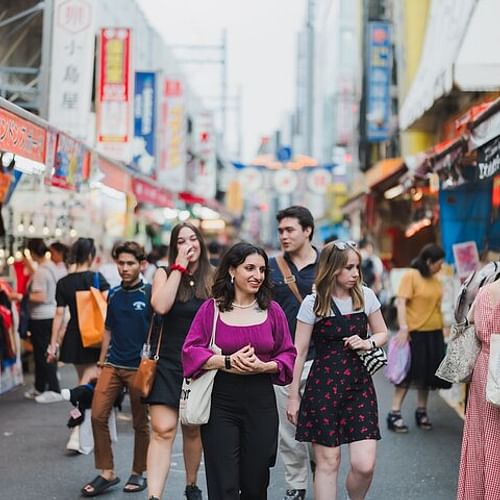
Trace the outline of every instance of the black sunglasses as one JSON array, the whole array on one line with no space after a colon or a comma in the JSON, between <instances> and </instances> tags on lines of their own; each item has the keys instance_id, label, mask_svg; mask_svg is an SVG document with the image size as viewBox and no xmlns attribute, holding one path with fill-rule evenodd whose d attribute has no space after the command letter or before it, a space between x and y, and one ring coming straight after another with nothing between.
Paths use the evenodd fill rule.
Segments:
<instances>
[{"instance_id":1,"label":"black sunglasses","mask_svg":"<svg viewBox=\"0 0 500 500\"><path fill-rule=\"evenodd\" d=\"M335 240L334 242L333 240L333 244L338 250L343 251L349 248L356 249L358 244L354 241L350 240L351 241Z\"/></svg>"}]
</instances>

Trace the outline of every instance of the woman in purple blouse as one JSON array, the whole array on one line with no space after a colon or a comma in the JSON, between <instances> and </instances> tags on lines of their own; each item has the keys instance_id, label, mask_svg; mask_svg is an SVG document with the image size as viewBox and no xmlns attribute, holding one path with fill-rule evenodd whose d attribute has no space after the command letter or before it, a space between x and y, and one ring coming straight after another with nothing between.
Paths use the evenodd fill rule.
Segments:
<instances>
[{"instance_id":1,"label":"woman in purple blouse","mask_svg":"<svg viewBox=\"0 0 500 500\"><path fill-rule=\"evenodd\" d=\"M269 481L269 468L274 465L277 452L278 416L272 384L286 385L291 382L296 352L292 342L285 314L277 303L271 300L271 286L267 256L263 249L247 243L237 243L226 252L217 271L212 292L218 308L215 341L224 354L216 356L208 346L211 335L214 318L213 300L207 300L196 314L184 344L182 356L185 377L197 376L204 370L218 370L213 387L210 420L201 429L207 479L209 500L266 500Z\"/></svg>"}]
</instances>

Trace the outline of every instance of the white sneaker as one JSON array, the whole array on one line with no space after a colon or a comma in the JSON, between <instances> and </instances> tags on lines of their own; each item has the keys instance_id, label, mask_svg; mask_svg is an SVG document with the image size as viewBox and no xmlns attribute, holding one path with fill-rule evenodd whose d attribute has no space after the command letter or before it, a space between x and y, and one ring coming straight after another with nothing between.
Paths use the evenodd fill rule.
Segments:
<instances>
[{"instance_id":1,"label":"white sneaker","mask_svg":"<svg viewBox=\"0 0 500 500\"><path fill-rule=\"evenodd\" d=\"M34 399L43 393L40 393L40 392L33 388L29 391L27 391L24 393L24 397L27 399L33 400Z\"/></svg>"},{"instance_id":2,"label":"white sneaker","mask_svg":"<svg viewBox=\"0 0 500 500\"><path fill-rule=\"evenodd\" d=\"M35 397L35 401L38 403L51 403L63 401L63 396L59 393L52 391L45 391L45 392Z\"/></svg>"}]
</instances>

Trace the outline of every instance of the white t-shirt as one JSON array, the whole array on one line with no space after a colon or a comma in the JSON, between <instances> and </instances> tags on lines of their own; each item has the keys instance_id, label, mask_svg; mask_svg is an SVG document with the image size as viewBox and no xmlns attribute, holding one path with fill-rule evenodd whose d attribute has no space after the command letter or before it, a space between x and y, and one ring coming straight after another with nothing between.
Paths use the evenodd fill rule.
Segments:
<instances>
[{"instance_id":1,"label":"white t-shirt","mask_svg":"<svg viewBox=\"0 0 500 500\"><path fill-rule=\"evenodd\" d=\"M310 325L311 325L323 318L317 316L313 312L316 295L315 293L305 296L297 315L297 320ZM370 288L363 286L364 300L364 310L367 316L380 309L381 305L374 292ZM335 303L342 314L349 314L355 312L359 312L362 310L353 311L352 300L350 296L346 298L335 298ZM334 312L330 310L330 316L334 316Z\"/></svg>"}]
</instances>

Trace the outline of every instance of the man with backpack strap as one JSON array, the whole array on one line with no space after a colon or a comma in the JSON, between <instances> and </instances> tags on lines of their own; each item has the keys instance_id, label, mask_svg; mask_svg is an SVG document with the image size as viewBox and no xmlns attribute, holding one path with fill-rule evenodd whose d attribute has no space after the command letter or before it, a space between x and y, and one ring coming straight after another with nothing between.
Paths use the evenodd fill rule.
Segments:
<instances>
[{"instance_id":1,"label":"man with backpack strap","mask_svg":"<svg viewBox=\"0 0 500 500\"><path fill-rule=\"evenodd\" d=\"M311 244L314 231L314 220L312 214L307 208L300 206L292 206L278 212L277 216L279 237L283 250L283 254L275 258L271 258L269 263L273 285L273 297L280 305L286 314L291 334L295 337L296 318L302 299L312 291L319 253ZM279 435L279 448L285 471L285 478L287 485L286 495L283 500L304 500L308 481L309 453L307 444L295 441L295 427L287 420L286 409L288 398L288 386L275 386L276 396L280 421ZM301 380L301 393L303 392L314 355L313 348L308 354Z\"/></svg>"}]
</instances>

